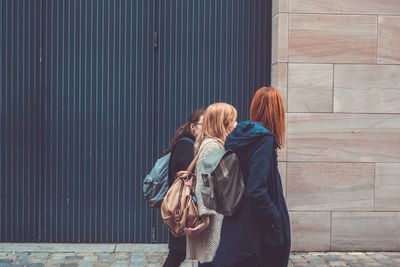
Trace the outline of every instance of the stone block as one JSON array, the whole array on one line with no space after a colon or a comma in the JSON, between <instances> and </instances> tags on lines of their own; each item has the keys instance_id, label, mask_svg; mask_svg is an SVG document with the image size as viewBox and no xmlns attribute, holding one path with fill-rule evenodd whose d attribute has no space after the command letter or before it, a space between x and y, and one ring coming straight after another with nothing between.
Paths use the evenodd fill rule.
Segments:
<instances>
[{"instance_id":1,"label":"stone block","mask_svg":"<svg viewBox=\"0 0 400 267\"><path fill-rule=\"evenodd\" d=\"M344 211L348 210L355 211L373 211L374 207L374 163L307 163L287 162L287 202L290 211Z\"/></svg>"},{"instance_id":2,"label":"stone block","mask_svg":"<svg viewBox=\"0 0 400 267\"><path fill-rule=\"evenodd\" d=\"M334 112L361 113L400 113L400 65L347 65L337 64L334 69Z\"/></svg>"},{"instance_id":3,"label":"stone block","mask_svg":"<svg viewBox=\"0 0 400 267\"><path fill-rule=\"evenodd\" d=\"M333 110L333 64L289 64L288 69L288 112L332 112Z\"/></svg>"},{"instance_id":4,"label":"stone block","mask_svg":"<svg viewBox=\"0 0 400 267\"><path fill-rule=\"evenodd\" d=\"M380 211L400 211L400 163L376 163L375 192L375 210Z\"/></svg>"},{"instance_id":5,"label":"stone block","mask_svg":"<svg viewBox=\"0 0 400 267\"><path fill-rule=\"evenodd\" d=\"M399 34L400 30L400 16L379 16L378 21L378 63L393 64L400 64L400 38ZM400 6L398 3L397 5L399 8Z\"/></svg>"},{"instance_id":6,"label":"stone block","mask_svg":"<svg viewBox=\"0 0 400 267\"><path fill-rule=\"evenodd\" d=\"M400 162L400 114L354 114L288 113L288 138L287 161L343 162Z\"/></svg>"},{"instance_id":7,"label":"stone block","mask_svg":"<svg viewBox=\"0 0 400 267\"><path fill-rule=\"evenodd\" d=\"M377 63L377 16L321 15L298 15L290 14L289 19L289 62L312 63Z\"/></svg>"},{"instance_id":8,"label":"stone block","mask_svg":"<svg viewBox=\"0 0 400 267\"><path fill-rule=\"evenodd\" d=\"M381 1L373 0L337 0L333 1L321 0L289 0L289 11L293 13L320 13L343 14L377 14L375 15L389 14L400 15L400 6L398 0L379 0Z\"/></svg>"},{"instance_id":9,"label":"stone block","mask_svg":"<svg viewBox=\"0 0 400 267\"><path fill-rule=\"evenodd\" d=\"M292 251L330 251L330 212L290 212L290 216L292 233Z\"/></svg>"},{"instance_id":10,"label":"stone block","mask_svg":"<svg viewBox=\"0 0 400 267\"><path fill-rule=\"evenodd\" d=\"M337 251L399 251L400 247L400 212L332 212L332 240L331 242L332 250Z\"/></svg>"}]
</instances>

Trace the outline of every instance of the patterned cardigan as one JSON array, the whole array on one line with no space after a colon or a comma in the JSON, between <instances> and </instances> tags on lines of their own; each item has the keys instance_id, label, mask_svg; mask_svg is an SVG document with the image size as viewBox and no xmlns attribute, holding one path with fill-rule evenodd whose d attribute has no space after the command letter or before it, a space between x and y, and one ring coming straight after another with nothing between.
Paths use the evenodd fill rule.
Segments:
<instances>
[{"instance_id":1,"label":"patterned cardigan","mask_svg":"<svg viewBox=\"0 0 400 267\"><path fill-rule=\"evenodd\" d=\"M196 172L196 186L195 191L198 202L198 206L200 215L210 215L210 225L203 231L195 236L187 236L187 258L190 259L197 260L202 263L211 262L213 259L219 244L221 228L223 219L223 216L205 207L201 196L200 189L203 183L200 173ZM211 138L205 138L199 149L199 157L196 165L196 169L199 169L204 159L212 150L222 148L219 142Z\"/></svg>"}]
</instances>

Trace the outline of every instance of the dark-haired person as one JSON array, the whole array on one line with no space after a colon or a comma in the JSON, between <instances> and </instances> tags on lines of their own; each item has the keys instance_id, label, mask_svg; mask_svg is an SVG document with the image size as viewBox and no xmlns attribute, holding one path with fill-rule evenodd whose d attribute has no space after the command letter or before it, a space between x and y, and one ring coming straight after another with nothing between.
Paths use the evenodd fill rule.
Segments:
<instances>
[{"instance_id":1,"label":"dark-haired person","mask_svg":"<svg viewBox=\"0 0 400 267\"><path fill-rule=\"evenodd\" d=\"M168 169L169 179L169 187L174 182L175 176L178 171L186 170L194 157L194 143L201 130L202 126L204 110L197 110L191 113L185 124L178 128L171 142L171 149L172 151ZM169 253L163 267L179 267L182 262L186 259L186 236L180 237L176 237L169 233Z\"/></svg>"},{"instance_id":2,"label":"dark-haired person","mask_svg":"<svg viewBox=\"0 0 400 267\"><path fill-rule=\"evenodd\" d=\"M284 146L285 134L285 114L282 96L278 90L272 87L265 87L258 89L253 98L250 109L250 120L239 123L236 128L227 138L225 145L225 150L232 149L238 156L245 180L246 191L239 208L233 216L225 216L222 225L220 243L212 263L216 267L240 267L244 266L281 267L286 267L288 263L291 242L289 217L283 193L281 179L278 169L277 150Z\"/></svg>"}]
</instances>

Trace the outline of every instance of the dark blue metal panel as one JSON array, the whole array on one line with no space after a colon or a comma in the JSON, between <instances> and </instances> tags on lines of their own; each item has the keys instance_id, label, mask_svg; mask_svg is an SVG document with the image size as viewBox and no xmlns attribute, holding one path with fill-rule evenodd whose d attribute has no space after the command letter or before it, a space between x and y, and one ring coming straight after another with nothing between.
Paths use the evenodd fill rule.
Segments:
<instances>
[{"instance_id":1,"label":"dark blue metal panel","mask_svg":"<svg viewBox=\"0 0 400 267\"><path fill-rule=\"evenodd\" d=\"M156 154L168 147L169 141L175 130L185 119L190 112L198 108L204 108L214 102L227 102L237 107L239 120L247 118L250 102L254 92L257 88L270 83L271 2L263 0L206 0L202 1L190 0L157 0L157 17L156 26L158 41L156 54L157 64L157 69L155 99L155 107L156 116L159 120L157 126L160 131L155 136ZM167 233L160 220L158 220L157 231L158 240L166 240Z\"/></svg>"},{"instance_id":2,"label":"dark blue metal panel","mask_svg":"<svg viewBox=\"0 0 400 267\"><path fill-rule=\"evenodd\" d=\"M141 180L152 163L153 155L153 128L154 122L151 111L153 102L153 8L152 1L107 1L61 1L45 0L44 23L45 40L43 49L45 92L45 130L47 142L44 152L44 189L46 197L43 215L42 239L51 242L149 242L151 238L150 216L142 197Z\"/></svg>"},{"instance_id":3,"label":"dark blue metal panel","mask_svg":"<svg viewBox=\"0 0 400 267\"><path fill-rule=\"evenodd\" d=\"M162 117L160 128L165 129L171 134L188 113L197 107L205 107L211 103L221 101L230 103L237 107L239 114L239 119L247 118L250 101L254 91L261 86L270 84L270 59L271 5L270 1L260 0L241 1L243 0L196 1L158 0L159 10L157 25L158 36L157 65L156 107L158 116ZM165 146L170 135L159 135L159 143Z\"/></svg>"},{"instance_id":4,"label":"dark blue metal panel","mask_svg":"<svg viewBox=\"0 0 400 267\"><path fill-rule=\"evenodd\" d=\"M0 7L0 241L22 241L27 240L38 241L40 199L41 191L40 187L41 171L41 115L40 74L40 40L41 14L40 1L28 1L18 0L12 1L0 0Z\"/></svg>"},{"instance_id":5,"label":"dark blue metal panel","mask_svg":"<svg viewBox=\"0 0 400 267\"><path fill-rule=\"evenodd\" d=\"M167 232L160 219L159 210L148 208L143 200L141 186L143 177L163 150L168 147L173 132L191 111L217 101L232 103L239 110L239 119L246 118L252 93L256 88L269 83L271 8L270 0L207 0L203 1L185 0L76 0L64 1L60 0L14 1L0 0L0 112L0 175L0 241L27 242L167 242Z\"/></svg>"}]
</instances>

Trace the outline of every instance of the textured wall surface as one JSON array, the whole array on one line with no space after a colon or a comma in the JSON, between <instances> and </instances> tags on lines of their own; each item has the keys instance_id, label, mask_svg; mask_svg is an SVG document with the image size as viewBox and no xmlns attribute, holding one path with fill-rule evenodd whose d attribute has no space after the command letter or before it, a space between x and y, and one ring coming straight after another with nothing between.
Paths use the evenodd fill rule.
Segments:
<instances>
[{"instance_id":1,"label":"textured wall surface","mask_svg":"<svg viewBox=\"0 0 400 267\"><path fill-rule=\"evenodd\" d=\"M371 0L337 1L313 0L273 0L272 59L272 85L276 86L284 93L287 106L287 148L281 152L280 167L285 184L286 195L292 221L292 251L303 251L400 250L400 44L400 2L395 0L375 1Z\"/></svg>"}]
</instances>

